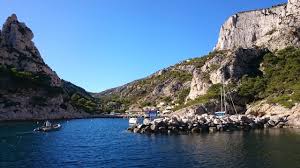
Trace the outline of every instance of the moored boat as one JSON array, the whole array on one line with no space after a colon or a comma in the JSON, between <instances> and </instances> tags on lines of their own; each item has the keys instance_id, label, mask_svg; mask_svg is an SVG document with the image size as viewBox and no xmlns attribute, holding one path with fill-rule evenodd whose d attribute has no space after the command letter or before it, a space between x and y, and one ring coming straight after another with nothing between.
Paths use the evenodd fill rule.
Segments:
<instances>
[{"instance_id":1,"label":"moored boat","mask_svg":"<svg viewBox=\"0 0 300 168\"><path fill-rule=\"evenodd\" d=\"M226 116L227 115L228 115L227 109L226 98L226 93L224 85L224 79L222 79L222 85L220 89L220 107L221 111L214 112L214 115L219 118L222 118ZM229 92L228 94L230 99L235 112L237 115L237 112L235 106L235 105L231 96Z\"/></svg>"},{"instance_id":2,"label":"moored boat","mask_svg":"<svg viewBox=\"0 0 300 168\"><path fill-rule=\"evenodd\" d=\"M129 124L138 124L138 119L134 117L133 117L129 119Z\"/></svg>"}]
</instances>

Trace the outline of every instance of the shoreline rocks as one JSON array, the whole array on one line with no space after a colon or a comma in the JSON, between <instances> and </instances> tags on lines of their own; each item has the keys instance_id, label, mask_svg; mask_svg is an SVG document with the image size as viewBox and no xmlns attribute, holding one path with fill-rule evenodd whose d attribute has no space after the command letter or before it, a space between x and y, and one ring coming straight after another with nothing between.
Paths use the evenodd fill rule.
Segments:
<instances>
[{"instance_id":1,"label":"shoreline rocks","mask_svg":"<svg viewBox=\"0 0 300 168\"><path fill-rule=\"evenodd\" d=\"M214 115L203 114L201 115L196 115L188 117L173 116L171 117L157 118L150 122L148 121L142 124L133 125L128 128L128 131L135 133L146 134L188 134L211 133L227 131L248 131L256 129L273 128L285 128L292 127L288 121L288 115L284 116L265 116L261 117L250 115L227 115L223 117L218 117Z\"/></svg>"}]
</instances>

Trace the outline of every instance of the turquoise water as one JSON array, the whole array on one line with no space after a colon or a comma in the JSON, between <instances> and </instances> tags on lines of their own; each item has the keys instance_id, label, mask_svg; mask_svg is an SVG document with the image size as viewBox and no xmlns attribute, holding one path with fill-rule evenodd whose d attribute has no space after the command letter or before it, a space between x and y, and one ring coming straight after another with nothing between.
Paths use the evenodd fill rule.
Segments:
<instances>
[{"instance_id":1,"label":"turquoise water","mask_svg":"<svg viewBox=\"0 0 300 168\"><path fill-rule=\"evenodd\" d=\"M200 168L221 167L243 168L250 167L274 167L295 168L300 167L300 130L275 129L247 132L228 132L211 134L191 135L174 135L170 136L164 135L144 135L128 133L126 129L128 126L128 121L124 119L81 119L83 120L59 121L64 126L60 131L47 133L36 133L32 132L36 124L32 122L10 122L0 123L0 167L99 167L119 167L123 168L132 167L185 167L189 168L196 167Z\"/></svg>"}]
</instances>

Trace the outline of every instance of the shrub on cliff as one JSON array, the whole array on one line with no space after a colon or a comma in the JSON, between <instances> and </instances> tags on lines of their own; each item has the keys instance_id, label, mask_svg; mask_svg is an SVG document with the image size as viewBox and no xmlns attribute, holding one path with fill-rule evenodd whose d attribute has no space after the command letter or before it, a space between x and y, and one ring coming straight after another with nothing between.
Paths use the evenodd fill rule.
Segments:
<instances>
[{"instance_id":1,"label":"shrub on cliff","mask_svg":"<svg viewBox=\"0 0 300 168\"><path fill-rule=\"evenodd\" d=\"M265 98L271 103L278 103L284 106L289 108L293 107L296 103L300 102L300 66L300 49L290 47L274 53L268 53L263 57L262 68L264 72L263 76L253 77L243 77L241 84L238 89L239 95L250 97L254 100Z\"/></svg>"},{"instance_id":2,"label":"shrub on cliff","mask_svg":"<svg viewBox=\"0 0 300 168\"><path fill-rule=\"evenodd\" d=\"M84 96L77 93L74 93L71 97L71 103L72 105L89 113L95 113L99 111L99 109L97 103L95 102L91 99L87 97L84 97Z\"/></svg>"}]
</instances>

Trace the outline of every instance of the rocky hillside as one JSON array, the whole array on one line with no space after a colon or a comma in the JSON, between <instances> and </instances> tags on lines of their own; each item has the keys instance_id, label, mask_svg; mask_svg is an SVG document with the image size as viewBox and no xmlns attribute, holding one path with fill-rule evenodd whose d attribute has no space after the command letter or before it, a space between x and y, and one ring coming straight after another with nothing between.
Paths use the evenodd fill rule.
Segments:
<instances>
[{"instance_id":1,"label":"rocky hillside","mask_svg":"<svg viewBox=\"0 0 300 168\"><path fill-rule=\"evenodd\" d=\"M184 102L187 95L188 95L192 78L192 74L197 65L185 61L183 62L163 70L157 72L143 79L137 80L123 86L116 88L110 89L101 93L95 94L93 95L99 98L104 106L106 111L124 111L128 109L135 110L139 110L144 107L150 106L154 106L160 102L177 103ZM192 62L198 62L198 59L196 59Z\"/></svg>"},{"instance_id":2,"label":"rocky hillside","mask_svg":"<svg viewBox=\"0 0 300 168\"><path fill-rule=\"evenodd\" d=\"M275 110L267 110L259 111L261 106L278 109L285 109L280 112L300 113L298 103L300 102L299 95L300 90L299 81L300 50L298 48L300 45L300 17L299 12L300 0L289 0L287 4L283 4L266 9L256 10L238 13L230 17L221 28L219 39L214 51L206 56L187 60L173 66L160 71L150 76L117 88L111 89L94 95L102 99L108 110L137 110L147 106L151 106L160 108L166 104L177 114L196 113L209 113L220 110L220 89L222 81L226 84L225 88L226 92L226 102L229 113L271 113Z\"/></svg>"},{"instance_id":3,"label":"rocky hillside","mask_svg":"<svg viewBox=\"0 0 300 168\"><path fill-rule=\"evenodd\" d=\"M32 41L33 37L32 31L23 23L18 21L17 16L14 14L8 18L0 32L0 120L17 120L34 119L69 118L87 116L90 111L96 112L99 111L95 103L95 99L92 97L82 89L68 82L61 80L51 68L45 64L38 50Z\"/></svg>"}]
</instances>

